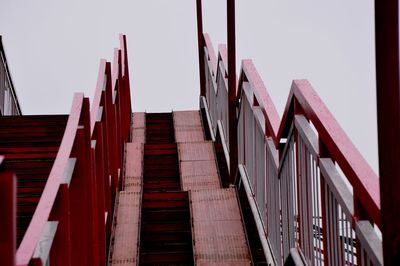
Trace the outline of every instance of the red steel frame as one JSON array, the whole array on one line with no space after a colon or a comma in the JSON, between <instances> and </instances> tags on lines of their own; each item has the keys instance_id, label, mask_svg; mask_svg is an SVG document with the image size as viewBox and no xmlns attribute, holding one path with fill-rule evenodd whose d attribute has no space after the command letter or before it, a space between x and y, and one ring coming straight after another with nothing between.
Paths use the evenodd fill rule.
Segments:
<instances>
[{"instance_id":1,"label":"red steel frame","mask_svg":"<svg viewBox=\"0 0 400 266\"><path fill-rule=\"evenodd\" d=\"M383 239L384 261L386 265L399 265L400 263L400 195L398 190L400 186L400 181L398 168L400 160L400 102L399 33L399 20L398 16L399 10L398 0L384 1L375 0L375 7L376 68L377 90L378 145L379 146L380 190L382 196L382 231Z\"/></svg>"},{"instance_id":2,"label":"red steel frame","mask_svg":"<svg viewBox=\"0 0 400 266\"><path fill-rule=\"evenodd\" d=\"M0 172L0 209L2 210L0 213L0 262L5 265L15 265L16 238L16 179L14 174L8 171L4 172ZM1 165L5 157L0 156L0 168L1 170Z\"/></svg>"},{"instance_id":3,"label":"red steel frame","mask_svg":"<svg viewBox=\"0 0 400 266\"><path fill-rule=\"evenodd\" d=\"M7 219L0 219L1 228L5 229L7 233L0 235L0 243L1 247L0 264L11 265L42 265L41 258L32 258L36 248L42 236L43 231L48 221L59 221L49 255L50 262L56 265L106 265L108 243L111 233L111 227L115 194L118 190L122 168L124 143L130 139L131 109L127 52L125 35L120 35L121 50L116 50L115 64L113 74L110 63L101 59L98 79L94 101L91 112L89 108L89 100L80 93L75 94L71 110L63 138L59 150L38 205L22 241L15 254L15 245L16 241L15 232L15 212L16 198L15 179L11 173L2 171L0 166L0 189L6 191L0 193L6 199L0 203L5 206L3 214L7 214Z\"/></svg>"},{"instance_id":4,"label":"red steel frame","mask_svg":"<svg viewBox=\"0 0 400 266\"><path fill-rule=\"evenodd\" d=\"M236 58L235 25L235 0L227 0L227 31L228 73L228 102L229 130L228 128L229 136L230 166L230 181L233 182L237 175L237 166L238 162L237 151L238 151L237 144L237 126L236 107L237 103L236 98L237 89L236 70Z\"/></svg>"}]
</instances>

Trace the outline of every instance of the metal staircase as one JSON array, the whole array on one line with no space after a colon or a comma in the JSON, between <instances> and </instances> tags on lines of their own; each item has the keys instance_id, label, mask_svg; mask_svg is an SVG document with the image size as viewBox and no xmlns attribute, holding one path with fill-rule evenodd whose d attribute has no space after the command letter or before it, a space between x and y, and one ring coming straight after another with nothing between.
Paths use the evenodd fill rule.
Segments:
<instances>
[{"instance_id":1,"label":"metal staircase","mask_svg":"<svg viewBox=\"0 0 400 266\"><path fill-rule=\"evenodd\" d=\"M139 265L154 265L160 263L164 264L183 265L193 265L193 258L191 228L188 192L181 191L178 156L177 147L175 141L172 117L172 113L163 113L159 114L146 114L146 142L144 146L144 166L143 187L141 231Z\"/></svg>"}]
</instances>

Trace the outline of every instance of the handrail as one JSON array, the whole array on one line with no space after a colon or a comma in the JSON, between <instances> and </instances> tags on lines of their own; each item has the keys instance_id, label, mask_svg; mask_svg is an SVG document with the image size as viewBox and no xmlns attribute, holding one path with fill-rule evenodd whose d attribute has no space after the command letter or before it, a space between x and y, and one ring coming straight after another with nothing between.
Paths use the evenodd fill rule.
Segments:
<instances>
[{"instance_id":1,"label":"handrail","mask_svg":"<svg viewBox=\"0 0 400 266\"><path fill-rule=\"evenodd\" d=\"M319 134L322 143L326 146L332 157L338 164L349 179L355 189L355 193L363 204L368 207L366 210L371 218L380 226L380 214L379 183L378 178L371 168L339 125L307 80L294 80L292 86L287 102L284 114L277 131L277 126L278 116L275 108L269 96L265 91L261 81L253 65L248 61L244 61L242 75L246 75L246 80L255 85L254 89L254 93L263 111L271 136L274 140L275 146L278 147L280 139L285 138L294 115L294 102L298 103L297 108L301 108L300 112L304 112L306 116L314 125ZM239 86L241 89L243 82L243 77Z\"/></svg>"},{"instance_id":2,"label":"handrail","mask_svg":"<svg viewBox=\"0 0 400 266\"><path fill-rule=\"evenodd\" d=\"M266 133L268 137L272 137L275 143L278 133L280 121L280 117L266 88L252 61L248 59L242 61L242 70L239 81L239 89L245 80L249 82L254 91L254 95L259 105L262 109L266 122L267 131ZM238 97L239 101L240 94L239 92Z\"/></svg>"},{"instance_id":3,"label":"handrail","mask_svg":"<svg viewBox=\"0 0 400 266\"><path fill-rule=\"evenodd\" d=\"M68 161L72 150L79 125L79 121L82 115L83 103L84 97L82 93L75 93L69 117L67 123L64 135L61 142L59 150L41 197L34 214L20 245L17 251L17 265L24 266L28 266L33 255L37 244L48 220L52 208L56 199L59 188L62 181L62 177L65 170L68 165Z\"/></svg>"},{"instance_id":4,"label":"handrail","mask_svg":"<svg viewBox=\"0 0 400 266\"><path fill-rule=\"evenodd\" d=\"M284 138L288 126L293 118L293 115L296 111L305 113L306 118L310 119L317 131L322 142L326 147L331 156L338 164L354 188L354 193L365 207L370 218L380 227L381 223L380 210L379 181L378 177L343 130L307 80L295 80L292 85L290 94L285 109L282 121L279 128L279 132L275 140L275 145L278 146L279 139ZM299 106L294 106L295 99ZM300 106L301 110L294 110Z\"/></svg>"},{"instance_id":5,"label":"handrail","mask_svg":"<svg viewBox=\"0 0 400 266\"><path fill-rule=\"evenodd\" d=\"M42 194L33 216L16 254L17 265L26 266L36 262L45 264L43 260L54 259L56 264L74 265L79 262L97 265L106 264L107 245L111 231L112 217L115 195L119 188L119 174L122 170L123 150L123 143L129 139L131 110L130 103L129 80L125 35L120 36L121 49L115 49L114 76L112 76L111 64L104 60L100 61L99 71L92 108L89 110L89 99L84 97L83 93L75 93L71 110L60 146ZM121 59L121 50L124 55Z\"/></svg>"},{"instance_id":6,"label":"handrail","mask_svg":"<svg viewBox=\"0 0 400 266\"><path fill-rule=\"evenodd\" d=\"M106 80L107 78L105 74L106 74L106 61L107 60L104 59L100 60L100 62L97 83L95 90L95 95L93 101L91 112L91 136L93 133L95 124L98 119L98 114L100 110L102 97L103 95L103 91L105 91Z\"/></svg>"},{"instance_id":7,"label":"handrail","mask_svg":"<svg viewBox=\"0 0 400 266\"><path fill-rule=\"evenodd\" d=\"M318 184L319 176L309 172L313 166L314 171L320 171L319 164L319 158L331 158L341 169L345 177L353 188L352 196L355 212L348 217L353 224L352 231L358 219L367 220L381 228L379 186L379 179L348 137L307 80L293 80L289 95L282 119L281 120L261 78L251 60L243 60L240 74L236 101L237 109L238 133L241 137L239 141L239 158L243 160L248 156L247 160L249 165L242 161L246 167L251 181L250 185L257 186L257 182L265 183L266 170L261 167L272 167L270 174L274 172L277 167L282 170L287 145L289 134L293 134L290 141L297 144L291 147L289 165L285 173L272 174L267 181L276 186L284 186L279 179L282 174L285 178L284 184L289 190L284 192L291 197L300 204L306 204L300 193L308 193L309 188L303 184L297 184L303 176L317 179L303 182L313 182L313 190ZM226 89L226 53L225 46L220 44L216 72L212 77L216 82L206 84L206 97L205 101L210 110L214 131L219 123L224 125L224 118L220 115L226 103L220 102L229 100L218 96L221 89ZM204 45L206 65L209 69L208 73L213 73L212 44L207 35L203 34L206 41ZM302 206L292 205L288 208L299 208L295 211L302 211L303 218L299 217L294 219L304 219L306 223L311 218L307 217L310 211L306 205ZM263 144L265 149L263 156L269 157L269 165L265 166L265 158L256 158L255 153L262 149ZM322 188L312 192L313 201L325 201L320 195ZM311 229L307 227L301 229L305 235L310 238ZM257 197L256 204L261 204L260 208L265 209L264 200ZM299 240L302 245L312 244L311 239ZM290 234L298 229L289 223ZM276 151L280 156L280 163L276 164ZM309 258L312 252L309 247L305 252ZM285 215L289 218L293 211L289 210ZM279 218L279 214L273 208L274 216ZM280 248L275 244L274 249L280 252ZM255 192L266 189L256 187ZM318 212L324 216L318 208L312 211ZM330 208L331 214L335 212L335 208ZM224 78L224 83L219 82L219 78ZM286 245L285 255L289 252ZM288 204L293 204L287 198ZM308 151L310 158L305 155ZM277 241L281 241L278 234ZM247 112L242 111L246 107ZM259 135L261 130L263 136ZM214 90L217 95L213 95ZM326 243L322 246L327 247Z\"/></svg>"},{"instance_id":8,"label":"handrail","mask_svg":"<svg viewBox=\"0 0 400 266\"><path fill-rule=\"evenodd\" d=\"M211 68L214 74L215 77L216 73L217 63L217 58L212 44L211 41L210 36L206 33L204 33L205 47L207 49L208 53L208 55L211 65L212 68Z\"/></svg>"}]
</instances>

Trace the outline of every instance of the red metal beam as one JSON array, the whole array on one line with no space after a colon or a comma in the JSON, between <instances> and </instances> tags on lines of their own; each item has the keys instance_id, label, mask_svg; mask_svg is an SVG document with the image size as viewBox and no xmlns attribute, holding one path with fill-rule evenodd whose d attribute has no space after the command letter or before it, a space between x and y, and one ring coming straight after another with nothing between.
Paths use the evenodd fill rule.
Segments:
<instances>
[{"instance_id":1,"label":"red metal beam","mask_svg":"<svg viewBox=\"0 0 400 266\"><path fill-rule=\"evenodd\" d=\"M14 174L8 171L0 173L0 204L1 208L0 217L0 265L15 265L16 241L16 179ZM0 166L3 159L0 155Z\"/></svg>"},{"instance_id":2,"label":"red metal beam","mask_svg":"<svg viewBox=\"0 0 400 266\"><path fill-rule=\"evenodd\" d=\"M400 204L400 195L398 191L400 186L399 166L400 158L400 102L399 49L398 0L385 1L375 0L375 7L376 68L377 92L378 143L379 149L380 194L384 195L381 199L381 206L384 260L385 265L400 265Z\"/></svg>"},{"instance_id":3,"label":"red metal beam","mask_svg":"<svg viewBox=\"0 0 400 266\"><path fill-rule=\"evenodd\" d=\"M199 65L200 83L200 96L205 96L206 92L205 76L205 72L204 51L204 38L203 34L202 15L202 1L200 0L196 0L197 21L198 46Z\"/></svg>"},{"instance_id":4,"label":"red metal beam","mask_svg":"<svg viewBox=\"0 0 400 266\"><path fill-rule=\"evenodd\" d=\"M235 0L227 0L227 39L228 61L228 101L229 123L229 143L230 165L230 179L232 183L236 176L236 170L238 161L237 146L237 130L236 107L236 92L237 88L236 79L236 55L235 32Z\"/></svg>"}]
</instances>

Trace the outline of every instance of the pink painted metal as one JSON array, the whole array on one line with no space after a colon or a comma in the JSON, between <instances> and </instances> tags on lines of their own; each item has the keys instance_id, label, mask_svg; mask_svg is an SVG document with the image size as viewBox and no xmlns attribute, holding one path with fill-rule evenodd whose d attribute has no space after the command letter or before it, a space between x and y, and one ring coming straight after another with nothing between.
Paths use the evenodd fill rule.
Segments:
<instances>
[{"instance_id":1,"label":"pink painted metal","mask_svg":"<svg viewBox=\"0 0 400 266\"><path fill-rule=\"evenodd\" d=\"M27 230L16 253L16 265L40 265L45 262L33 257L48 221L59 221L48 257L51 263L59 265L106 265L107 244L111 231L111 216L113 212L113 199L118 187L118 169L122 169L123 152L114 148L130 135L130 101L128 93L114 93L111 86L111 64L103 60L100 63L99 75L91 114L89 108L89 99L80 94L75 95L71 111L59 150L38 205ZM124 62L124 75L120 75L121 69L117 72L119 78L115 79L115 84L119 83L123 76L128 81L127 61L125 52ZM122 41L124 50L126 53L126 42L123 36ZM124 82L124 89L129 90L129 82ZM121 105L124 113L126 119L121 119ZM109 176L114 180L110 186ZM120 69L121 59L116 66ZM120 123L129 125L125 126L120 127Z\"/></svg>"},{"instance_id":2,"label":"pink painted metal","mask_svg":"<svg viewBox=\"0 0 400 266\"><path fill-rule=\"evenodd\" d=\"M372 169L348 137L319 97L307 80L294 80L292 86L278 134L275 140L275 145L277 145L279 140L287 135L287 129L288 125L293 118L293 112L291 111L293 107L294 99L299 103L300 107L305 113L306 117L312 122L318 132L320 138L328 150L331 156L339 165L353 186L355 197L359 199L371 219L377 224L381 225L380 215L379 179Z\"/></svg>"},{"instance_id":3,"label":"pink painted metal","mask_svg":"<svg viewBox=\"0 0 400 266\"><path fill-rule=\"evenodd\" d=\"M174 111L173 114L173 118L174 126L175 128L184 126L188 126L201 127L202 125L201 119L199 111Z\"/></svg>"},{"instance_id":4,"label":"pink painted metal","mask_svg":"<svg viewBox=\"0 0 400 266\"><path fill-rule=\"evenodd\" d=\"M214 48L211 42L209 35L206 33L204 33L204 37L205 43L204 47L208 53L209 67L212 71L212 74L213 72L215 76L216 74L217 62L217 58L215 53Z\"/></svg>"},{"instance_id":5,"label":"pink painted metal","mask_svg":"<svg viewBox=\"0 0 400 266\"><path fill-rule=\"evenodd\" d=\"M247 59L242 61L242 70L241 74L239 78L239 84L243 84L243 79L246 78L250 85L253 90L254 95L266 119L267 137L274 137L278 135L278 130L280 122L280 118L278 113L272 100L265 86L252 61ZM240 96L238 94L238 99Z\"/></svg>"},{"instance_id":6,"label":"pink painted metal","mask_svg":"<svg viewBox=\"0 0 400 266\"><path fill-rule=\"evenodd\" d=\"M185 191L191 190L212 189L216 189L221 187L220 181L216 164L215 159L210 161L180 161L180 172L182 188Z\"/></svg>"},{"instance_id":7,"label":"pink painted metal","mask_svg":"<svg viewBox=\"0 0 400 266\"><path fill-rule=\"evenodd\" d=\"M193 224L194 249L195 265L250 265L251 261L241 217L236 191L236 189L233 188L229 189L214 189L194 191L189 191Z\"/></svg>"},{"instance_id":8,"label":"pink painted metal","mask_svg":"<svg viewBox=\"0 0 400 266\"><path fill-rule=\"evenodd\" d=\"M145 123L145 113L143 112L134 112L132 115L132 128L134 129L141 128L145 128L146 124Z\"/></svg>"},{"instance_id":9,"label":"pink painted metal","mask_svg":"<svg viewBox=\"0 0 400 266\"><path fill-rule=\"evenodd\" d=\"M206 161L215 160L214 147L212 142L192 142L190 143L178 143L178 149L179 159L182 161L197 161L202 160Z\"/></svg>"},{"instance_id":10,"label":"pink painted metal","mask_svg":"<svg viewBox=\"0 0 400 266\"><path fill-rule=\"evenodd\" d=\"M175 133L175 139L177 143L184 142L200 142L205 140L204 135L203 128L198 126L183 126L179 127L175 127L174 129Z\"/></svg>"},{"instance_id":11,"label":"pink painted metal","mask_svg":"<svg viewBox=\"0 0 400 266\"><path fill-rule=\"evenodd\" d=\"M117 214L115 223L117 224L115 231L113 252L111 258L110 265L115 265L128 266L137 264L139 240L139 233L140 227L139 223L140 217L141 195L140 191L135 192L121 191L119 194L117 206L118 206Z\"/></svg>"},{"instance_id":12,"label":"pink painted metal","mask_svg":"<svg viewBox=\"0 0 400 266\"><path fill-rule=\"evenodd\" d=\"M126 143L125 169L124 182L123 190L130 192L136 192L141 191L143 174L143 161L144 147L142 143Z\"/></svg>"},{"instance_id":13,"label":"pink painted metal","mask_svg":"<svg viewBox=\"0 0 400 266\"><path fill-rule=\"evenodd\" d=\"M61 178L65 169L71 152L81 116L81 111L83 107L83 94L75 94L75 95L70 114L63 139L58 154L61 156L57 156L36 210L25 235L17 251L16 261L17 265L28 266L40 237L51 211L51 207L53 206L58 190L61 183Z\"/></svg>"},{"instance_id":14,"label":"pink painted metal","mask_svg":"<svg viewBox=\"0 0 400 266\"><path fill-rule=\"evenodd\" d=\"M133 142L145 143L145 113L143 112L134 112L132 116L132 120L131 135L130 139L132 143Z\"/></svg>"},{"instance_id":15,"label":"pink painted metal","mask_svg":"<svg viewBox=\"0 0 400 266\"><path fill-rule=\"evenodd\" d=\"M177 143L182 142L200 142L205 140L204 137L203 128L201 123L199 111L179 111L177 112L173 112L173 119L174 125L175 139Z\"/></svg>"}]
</instances>

